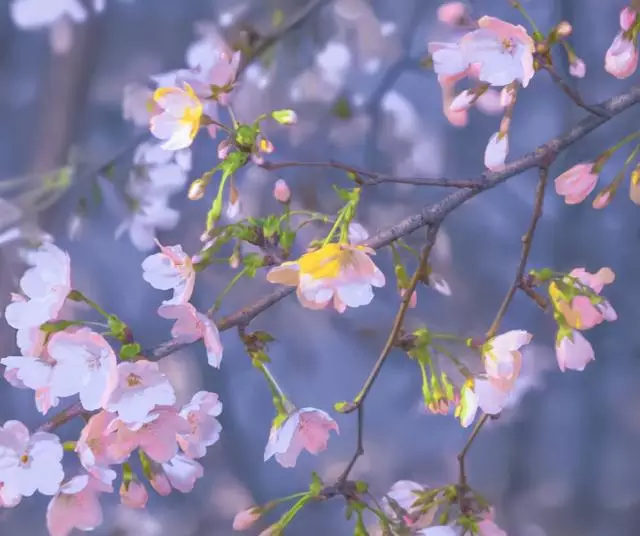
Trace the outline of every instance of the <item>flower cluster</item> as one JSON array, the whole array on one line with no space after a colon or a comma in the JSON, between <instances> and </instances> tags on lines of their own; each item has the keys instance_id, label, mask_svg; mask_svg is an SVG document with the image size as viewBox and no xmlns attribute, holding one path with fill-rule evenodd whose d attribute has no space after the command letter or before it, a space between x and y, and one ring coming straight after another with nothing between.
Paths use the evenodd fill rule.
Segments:
<instances>
[{"instance_id":1,"label":"flower cluster","mask_svg":"<svg viewBox=\"0 0 640 536\"><path fill-rule=\"evenodd\" d=\"M19 283L24 294L14 295L4 314L8 323L17 330L17 343L22 355L4 357L1 361L5 366L5 378L16 387L34 390L37 408L45 414L63 398L78 395L81 407L89 418L77 441L70 443L84 471L66 480L62 465L63 447L59 437L50 432L40 431L31 434L22 422L8 421L0 429L0 500L3 506L12 507L36 492L52 497L47 513L47 525L52 536L66 536L72 529L91 530L103 522L98 494L112 491L118 465L122 467L121 500L127 506L141 508L147 501L147 490L126 461L137 451L142 462L144 476L158 493L165 495L173 489L189 492L204 472L198 461L219 438L221 427L218 421L222 406L216 394L204 391L196 393L188 404L178 408L173 387L156 363L132 354L132 360L118 359L114 350L104 336L83 325L83 321L66 321L60 317L66 300L85 301L107 316L111 326L117 326L116 317L107 314L71 286L70 261L68 255L52 243L46 243L26 257L30 265ZM190 262L179 247L162 248L163 253L145 260L145 278L153 284L174 291L174 297L160 308L193 307L187 303L193 289L194 274ZM210 359L217 367L222 351L213 322L208 321L207 328L198 336L213 340L214 354ZM195 340L192 326L180 315L178 322L188 326L175 338ZM113 327L109 335L131 346L130 337L122 327L118 333Z\"/></svg>"}]
</instances>

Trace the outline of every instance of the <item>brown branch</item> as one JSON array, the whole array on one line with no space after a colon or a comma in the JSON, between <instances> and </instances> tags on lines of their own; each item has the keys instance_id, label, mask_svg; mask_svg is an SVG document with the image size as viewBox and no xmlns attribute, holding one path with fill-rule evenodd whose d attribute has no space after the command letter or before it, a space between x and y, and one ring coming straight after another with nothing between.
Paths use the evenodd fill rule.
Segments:
<instances>
[{"instance_id":1,"label":"brown branch","mask_svg":"<svg viewBox=\"0 0 640 536\"><path fill-rule=\"evenodd\" d=\"M342 163L334 161L318 162L308 162L288 161L286 162L264 162L260 167L269 170L276 170L285 168L298 167L329 168L338 169L356 175L359 183L365 186L375 185L383 183L411 184L409 185L461 188L480 188L484 185L483 181L464 179L434 178L406 178L380 174L364 170ZM362 177L366 177L370 180L363 180Z\"/></svg>"},{"instance_id":2,"label":"brown branch","mask_svg":"<svg viewBox=\"0 0 640 536\"><path fill-rule=\"evenodd\" d=\"M599 106L609 115L587 117L579 122L567 132L551 140L534 151L512 162L499 172L485 172L479 176L478 181L484 181L483 186L478 188L462 188L450 194L437 203L424 207L421 212L410 216L367 240L365 244L377 250L427 225L437 226L453 211L480 193L490 189L531 168L542 166L561 151L565 149L614 117L640 102L640 86L634 86L626 92L605 101ZM294 292L293 288L284 287L278 289L249 306L223 319L219 324L219 329L223 331L248 322L273 305ZM175 343L170 341L159 345L143 354L149 359L157 360L189 345ZM62 410L62 414L72 411L74 406ZM57 414L53 419L64 419ZM404 295L409 297L411 292Z\"/></svg>"}]
</instances>

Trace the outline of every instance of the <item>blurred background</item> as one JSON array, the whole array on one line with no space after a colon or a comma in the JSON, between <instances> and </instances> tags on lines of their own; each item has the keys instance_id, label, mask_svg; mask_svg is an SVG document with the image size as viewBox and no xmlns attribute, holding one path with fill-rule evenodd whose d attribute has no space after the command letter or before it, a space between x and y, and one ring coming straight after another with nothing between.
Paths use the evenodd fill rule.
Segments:
<instances>
[{"instance_id":1,"label":"blurred background","mask_svg":"<svg viewBox=\"0 0 640 536\"><path fill-rule=\"evenodd\" d=\"M23 270L19 247L47 232L71 255L73 285L128 322L146 348L167 339L171 324L152 313L165 296L142 281L140 263L148 253L133 246L126 232L116 241L114 231L128 214L118 189L127 181L134 149L144 130L123 119L123 92L128 83L148 84L150 76L187 66L184 52L196 41L221 37L230 43L268 33L304 10L308 0L109 0L103 14L90 14L84 23L29 30L15 27L7 0L0 6L0 212L1 234L0 303L3 310ZM583 373L559 372L553 351L555 322L518 294L501 328L533 331L515 404L480 434L468 458L470 483L495 504L498 523L512 536L635 536L640 525L640 390L640 334L636 304L640 291L640 214L623 191L606 210L594 211L589 204L569 207L549 188L528 268L551 267L562 272L582 265L592 272L609 265L618 277L606 294L619 313L619 320L588 332L597 358ZM474 177L482 171L485 142L498 128L500 116L471 111L467 128L453 127L442 114L441 90L432 71L420 66L428 41L451 39L454 33L436 20L437 0L320 0L304 21L243 72L233 103L242 120L279 108L293 108L299 124L266 131L276 149L270 160L337 160L373 171L408 176ZM225 353L221 370L210 369L198 344L161 361L184 402L202 388L220 393L224 406L221 439L202 460L206 473L189 495L152 496L146 511L133 511L119 505L117 494L104 497L105 523L94 534L128 536L195 536L231 534L233 514L247 506L308 488L311 470L330 481L339 474L355 448L355 416L336 416L341 432L318 457L302 454L295 470L261 460L273 413L269 390L245 354L234 330L222 334ZM450 283L450 298L423 286L406 325L475 336L486 332L513 277L533 204L536 175L528 172L470 201L446 221L433 256L433 267ZM250 328L267 330L278 339L271 347L272 369L295 404L331 410L333 403L355 396L381 348L400 302L391 276L369 307L338 313L308 311L289 297L253 321ZM392 353L367 401L364 453L351 476L369 481L373 493L380 498L397 479L408 479L436 487L457 479L455 457L469 434L454 418L428 414L421 406L419 368L399 350ZM622 0L524 0L523 4L544 32L564 18L574 25L573 45L588 67L586 79L569 81L590 103L624 92L637 75L623 82L604 73L604 54L616 33ZM276 178L286 178L293 192L293 207L334 212L340 206L330 184L349 185L343 172L297 168L271 172L249 165L237 177L242 215L263 215L278 208L271 194ZM541 72L519 97L512 125L510 158L516 158L566 130L585 115ZM444 196L444 189L382 183L364 190L358 219L372 234ZM639 112L634 108L598 130L561 155L552 168L552 176L595 155L638 126ZM304 508L286 534L313 536L353 534L353 523L344 520L344 502L337 500ZM157 233L162 244L181 244L190 255L197 251L208 203L188 201L185 189L169 201L182 215L175 228ZM46 497L36 496L0 513L0 534L44 535ZM0 383L0 420L17 418L34 427L47 419L35 411L32 393ZM206 311L234 273L228 266L216 265L199 276L193 304ZM220 313L228 314L274 289L260 275L229 293ZM217 164L216 144L203 133L194 144L192 179ZM506 0L475 0L473 16L492 15L525 24ZM0 327L1 355L15 353L15 333L3 323ZM615 156L602 175L610 181L627 153ZM64 439L73 439L81 424L73 422L58 430ZM376 256L381 269L391 275L390 255L386 251ZM46 173L73 162L71 177ZM320 231L300 234L298 252ZM557 55L558 70L567 78L567 59ZM118 154L115 167L95 173ZM409 242L418 247L424 235L418 231Z\"/></svg>"}]
</instances>

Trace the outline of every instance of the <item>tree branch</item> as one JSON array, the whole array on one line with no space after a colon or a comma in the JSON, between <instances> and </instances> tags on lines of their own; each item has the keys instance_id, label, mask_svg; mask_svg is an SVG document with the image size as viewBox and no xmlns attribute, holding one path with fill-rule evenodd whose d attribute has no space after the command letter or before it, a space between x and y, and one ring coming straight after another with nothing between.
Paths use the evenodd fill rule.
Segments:
<instances>
[{"instance_id":1,"label":"tree branch","mask_svg":"<svg viewBox=\"0 0 640 536\"><path fill-rule=\"evenodd\" d=\"M390 183L407 184L421 186L450 187L453 188L480 188L484 185L483 181L467 179L431 178L408 178L398 177L376 173L335 161L317 162L309 162L288 161L284 162L265 162L259 166L267 170L274 170L295 167L332 168L355 174L359 183L365 186L376 185L382 183ZM366 177L371 180L363 180L362 177Z\"/></svg>"},{"instance_id":2,"label":"tree branch","mask_svg":"<svg viewBox=\"0 0 640 536\"><path fill-rule=\"evenodd\" d=\"M621 113L640 102L640 86L635 86L625 92L602 103L598 106L609 115L605 116L590 116L580 121L568 131L509 164L501 172L483 172L476 181L484 183L481 187L460 189L450 194L437 203L424 207L421 212L407 217L395 225L377 234L364 243L370 247L378 249L427 225L437 226L453 211L480 193L490 189L525 171L538 166L543 166L560 152ZM294 288L285 287L278 289L249 306L223 319L218 324L221 332L238 325L248 322L273 305L294 292ZM144 353L149 360L157 360L189 345L168 341ZM74 404L54 417L57 423L54 427L68 420L64 418L64 414L74 411ZM49 424L44 424L41 429L53 429Z\"/></svg>"}]
</instances>

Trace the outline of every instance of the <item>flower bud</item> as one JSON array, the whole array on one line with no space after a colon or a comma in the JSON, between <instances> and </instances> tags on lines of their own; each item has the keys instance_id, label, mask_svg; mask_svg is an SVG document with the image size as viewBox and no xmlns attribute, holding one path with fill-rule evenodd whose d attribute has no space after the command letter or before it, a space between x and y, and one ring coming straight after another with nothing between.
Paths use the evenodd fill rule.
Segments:
<instances>
[{"instance_id":1,"label":"flower bud","mask_svg":"<svg viewBox=\"0 0 640 536\"><path fill-rule=\"evenodd\" d=\"M188 198L194 201L199 200L203 198L206 190L207 183L201 179L197 179L192 182L189 188L188 193Z\"/></svg>"},{"instance_id":2,"label":"flower bud","mask_svg":"<svg viewBox=\"0 0 640 536\"><path fill-rule=\"evenodd\" d=\"M122 504L131 508L141 509L145 507L148 499L148 494L144 485L136 479L134 479L127 483L123 481L119 491Z\"/></svg>"},{"instance_id":3,"label":"flower bud","mask_svg":"<svg viewBox=\"0 0 640 536\"><path fill-rule=\"evenodd\" d=\"M597 195L595 199L593 200L592 205L594 209L600 209L604 208L609 205L612 199L612 193L609 189L605 189Z\"/></svg>"},{"instance_id":4,"label":"flower bud","mask_svg":"<svg viewBox=\"0 0 640 536\"><path fill-rule=\"evenodd\" d=\"M278 179L274 186L273 194L275 199L281 203L285 204L289 202L291 197L291 192L286 182L282 179Z\"/></svg>"},{"instance_id":5,"label":"flower bud","mask_svg":"<svg viewBox=\"0 0 640 536\"><path fill-rule=\"evenodd\" d=\"M572 25L567 21L562 21L555 27L555 32L558 37L564 38L570 36L572 32Z\"/></svg>"},{"instance_id":6,"label":"flower bud","mask_svg":"<svg viewBox=\"0 0 640 536\"><path fill-rule=\"evenodd\" d=\"M274 120L283 125L291 125L297 123L297 117L296 113L292 110L288 109L273 111L271 115Z\"/></svg>"},{"instance_id":7,"label":"flower bud","mask_svg":"<svg viewBox=\"0 0 640 536\"><path fill-rule=\"evenodd\" d=\"M572 60L569 67L569 73L573 76L577 78L583 78L586 74L586 66L584 61L580 57L575 56Z\"/></svg>"},{"instance_id":8,"label":"flower bud","mask_svg":"<svg viewBox=\"0 0 640 536\"><path fill-rule=\"evenodd\" d=\"M260 519L261 515L260 509L257 507L251 507L242 511L238 512L234 518L232 528L237 531L242 531L247 530L253 526L258 519Z\"/></svg>"}]
</instances>

